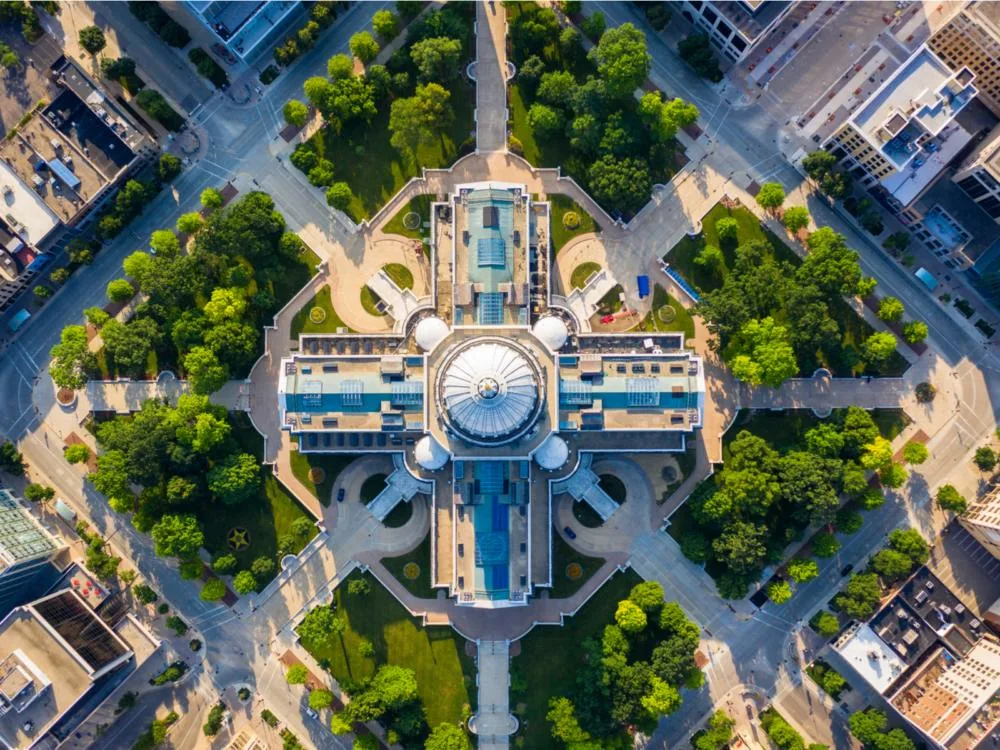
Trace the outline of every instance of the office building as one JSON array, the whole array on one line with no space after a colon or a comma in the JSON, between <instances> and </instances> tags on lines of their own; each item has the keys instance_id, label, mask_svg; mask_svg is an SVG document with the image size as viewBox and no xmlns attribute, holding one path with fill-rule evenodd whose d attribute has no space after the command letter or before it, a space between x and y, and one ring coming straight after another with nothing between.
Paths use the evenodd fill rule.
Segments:
<instances>
[{"instance_id":1,"label":"office building","mask_svg":"<svg viewBox=\"0 0 1000 750\"><path fill-rule=\"evenodd\" d=\"M272 46L286 31L291 20L298 17L303 5L295 0L266 0L262 2L229 2L225 0L186 0L184 4L198 21L215 35L226 48L240 59L248 62L253 60Z\"/></svg>"},{"instance_id":2,"label":"office building","mask_svg":"<svg viewBox=\"0 0 1000 750\"><path fill-rule=\"evenodd\" d=\"M711 41L728 60L735 62L749 54L757 42L779 23L795 3L782 0L684 0L679 4L681 14L700 31L708 35Z\"/></svg>"},{"instance_id":3,"label":"office building","mask_svg":"<svg viewBox=\"0 0 1000 750\"><path fill-rule=\"evenodd\" d=\"M981 545L995 557L1000 559L1000 483L992 487L984 496L970 503L967 512L958 517L962 525Z\"/></svg>"},{"instance_id":4,"label":"office building","mask_svg":"<svg viewBox=\"0 0 1000 750\"><path fill-rule=\"evenodd\" d=\"M966 67L975 75L979 99L991 109L996 115L1000 117L1000 3L981 0L969 5L957 14L928 40L929 48L956 73Z\"/></svg>"},{"instance_id":5,"label":"office building","mask_svg":"<svg viewBox=\"0 0 1000 750\"><path fill-rule=\"evenodd\" d=\"M952 179L973 201L995 221L1000 223L1000 127L996 127L980 145L957 169Z\"/></svg>"},{"instance_id":6,"label":"office building","mask_svg":"<svg viewBox=\"0 0 1000 750\"><path fill-rule=\"evenodd\" d=\"M59 538L49 533L31 514L25 504L9 490L0 488L0 618L12 608L29 600L48 587L63 565L54 562L66 548L65 543Z\"/></svg>"},{"instance_id":7,"label":"office building","mask_svg":"<svg viewBox=\"0 0 1000 750\"><path fill-rule=\"evenodd\" d=\"M954 73L925 46L916 52L881 86L876 90L824 144L865 187L879 189L890 206L898 212L910 205L940 177L948 165L970 141L973 135L956 120L957 116L976 95L973 73L966 67Z\"/></svg>"},{"instance_id":8,"label":"office building","mask_svg":"<svg viewBox=\"0 0 1000 750\"><path fill-rule=\"evenodd\" d=\"M76 727L106 696L109 687L134 665L134 655L128 644L109 628L74 591L63 590L14 609L0 623L0 745L17 750L36 748L54 748L69 736Z\"/></svg>"}]
</instances>

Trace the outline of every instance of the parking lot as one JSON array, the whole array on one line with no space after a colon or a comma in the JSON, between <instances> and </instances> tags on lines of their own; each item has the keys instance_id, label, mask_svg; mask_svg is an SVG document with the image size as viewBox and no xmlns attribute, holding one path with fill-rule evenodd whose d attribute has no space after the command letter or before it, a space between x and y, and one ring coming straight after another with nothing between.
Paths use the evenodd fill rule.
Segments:
<instances>
[{"instance_id":1,"label":"parking lot","mask_svg":"<svg viewBox=\"0 0 1000 750\"><path fill-rule=\"evenodd\" d=\"M934 574L966 604L980 614L986 611L1000 595L1000 561L995 558L972 537L957 521L952 521L942 534L934 548L928 565Z\"/></svg>"}]
</instances>

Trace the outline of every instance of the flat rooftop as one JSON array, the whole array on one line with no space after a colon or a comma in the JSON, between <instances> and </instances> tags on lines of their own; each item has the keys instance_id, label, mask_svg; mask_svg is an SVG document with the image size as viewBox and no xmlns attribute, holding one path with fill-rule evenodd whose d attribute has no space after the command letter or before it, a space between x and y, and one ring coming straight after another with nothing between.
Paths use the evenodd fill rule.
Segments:
<instances>
[{"instance_id":1,"label":"flat rooftop","mask_svg":"<svg viewBox=\"0 0 1000 750\"><path fill-rule=\"evenodd\" d=\"M786 0L716 0L711 4L748 39L752 42L756 40L785 9L790 3Z\"/></svg>"},{"instance_id":2,"label":"flat rooftop","mask_svg":"<svg viewBox=\"0 0 1000 750\"><path fill-rule=\"evenodd\" d=\"M0 572L11 566L37 559L47 558L62 545L42 527L30 513L26 507L7 490L0 489Z\"/></svg>"},{"instance_id":3,"label":"flat rooftop","mask_svg":"<svg viewBox=\"0 0 1000 750\"><path fill-rule=\"evenodd\" d=\"M416 355L394 356L295 357L283 360L284 374L279 383L279 407L284 415L283 424L295 433L333 430L398 431L422 429L424 410L424 357Z\"/></svg>"},{"instance_id":4,"label":"flat rooftop","mask_svg":"<svg viewBox=\"0 0 1000 750\"><path fill-rule=\"evenodd\" d=\"M684 354L665 354L589 355L563 355L559 357L559 414L560 430L625 430L689 430L700 425L704 399L704 374L700 358Z\"/></svg>"},{"instance_id":5,"label":"flat rooftop","mask_svg":"<svg viewBox=\"0 0 1000 750\"><path fill-rule=\"evenodd\" d=\"M91 676L65 642L53 636L41 617L29 607L16 609L0 623L0 658L9 667L17 662L32 684L22 686L22 690L31 692L36 697L24 696L25 704L20 711L12 710L0 717L0 741L13 748L28 748L51 724L74 705L92 685ZM30 734L25 732L24 725L29 721L34 726ZM7 661L13 655L13 661Z\"/></svg>"},{"instance_id":6,"label":"flat rooftop","mask_svg":"<svg viewBox=\"0 0 1000 750\"><path fill-rule=\"evenodd\" d=\"M59 224L59 218L38 193L30 188L19 177L17 172L4 161L0 159L0 209L3 213L5 223L28 244L37 245L45 239Z\"/></svg>"},{"instance_id":7,"label":"flat rooftop","mask_svg":"<svg viewBox=\"0 0 1000 750\"><path fill-rule=\"evenodd\" d=\"M881 694L906 671L906 665L867 624L860 624L853 632L849 632L835 642L834 647L862 678Z\"/></svg>"},{"instance_id":8,"label":"flat rooftop","mask_svg":"<svg viewBox=\"0 0 1000 750\"><path fill-rule=\"evenodd\" d=\"M851 122L898 168L906 164L919 151L918 138L937 135L975 97L976 89L971 83L972 75L966 68L955 74L930 50L924 47L913 55L887 80L851 118Z\"/></svg>"},{"instance_id":9,"label":"flat rooftop","mask_svg":"<svg viewBox=\"0 0 1000 750\"><path fill-rule=\"evenodd\" d=\"M75 140L82 149L90 141L99 153L90 155L91 160L96 162L103 172L105 166L100 162L105 161L118 165L112 173L117 172L131 160L132 156L125 158L120 154L122 145L133 151L146 137L135 121L112 99L87 76L74 60L70 58L60 72L58 81L67 88L45 111L58 113L67 112L75 116L65 118L71 127L60 129ZM70 134L79 129L80 135ZM64 96L68 92L75 96Z\"/></svg>"}]
</instances>

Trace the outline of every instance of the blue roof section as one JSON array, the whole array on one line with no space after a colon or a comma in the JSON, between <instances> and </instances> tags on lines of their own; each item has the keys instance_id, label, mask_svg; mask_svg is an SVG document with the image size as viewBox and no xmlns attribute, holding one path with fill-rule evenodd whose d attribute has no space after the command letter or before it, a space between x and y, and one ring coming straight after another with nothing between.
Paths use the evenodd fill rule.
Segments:
<instances>
[{"instance_id":1,"label":"blue roof section","mask_svg":"<svg viewBox=\"0 0 1000 750\"><path fill-rule=\"evenodd\" d=\"M468 225L470 252L468 262L468 277L470 282L481 287L482 291L477 296L476 322L483 325L497 325L503 322L503 298L499 285L513 282L514 222L514 196L509 190L479 189L470 192L466 197Z\"/></svg>"},{"instance_id":2,"label":"blue roof section","mask_svg":"<svg viewBox=\"0 0 1000 750\"><path fill-rule=\"evenodd\" d=\"M509 599L510 531L510 506L513 498L509 495L508 471L509 465L505 462L480 461L475 464L475 482L471 509L475 534L475 588L478 593L484 594L491 599Z\"/></svg>"}]
</instances>

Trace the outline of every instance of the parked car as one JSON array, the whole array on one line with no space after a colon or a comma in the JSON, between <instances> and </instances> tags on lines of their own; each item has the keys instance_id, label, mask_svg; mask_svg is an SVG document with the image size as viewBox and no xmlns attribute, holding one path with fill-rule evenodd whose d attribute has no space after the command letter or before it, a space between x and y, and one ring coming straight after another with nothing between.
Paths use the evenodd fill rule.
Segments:
<instances>
[{"instance_id":1,"label":"parked car","mask_svg":"<svg viewBox=\"0 0 1000 750\"><path fill-rule=\"evenodd\" d=\"M564 527L564 532L568 538L572 540L576 539L576 533L568 526Z\"/></svg>"},{"instance_id":2,"label":"parked car","mask_svg":"<svg viewBox=\"0 0 1000 750\"><path fill-rule=\"evenodd\" d=\"M854 568L853 564L848 564L841 569L840 573L842 577L847 576Z\"/></svg>"},{"instance_id":3,"label":"parked car","mask_svg":"<svg viewBox=\"0 0 1000 750\"><path fill-rule=\"evenodd\" d=\"M346 496L346 489L342 487L338 489L337 496L337 502L343 502Z\"/></svg>"},{"instance_id":4,"label":"parked car","mask_svg":"<svg viewBox=\"0 0 1000 750\"><path fill-rule=\"evenodd\" d=\"M313 709L309 707L305 708L305 713L313 719L318 719L318 713Z\"/></svg>"}]
</instances>

